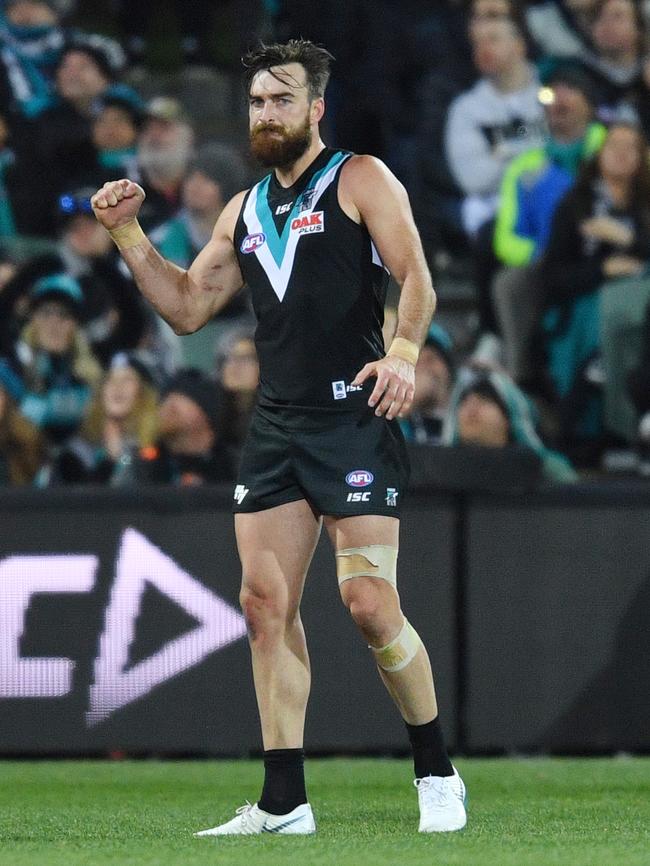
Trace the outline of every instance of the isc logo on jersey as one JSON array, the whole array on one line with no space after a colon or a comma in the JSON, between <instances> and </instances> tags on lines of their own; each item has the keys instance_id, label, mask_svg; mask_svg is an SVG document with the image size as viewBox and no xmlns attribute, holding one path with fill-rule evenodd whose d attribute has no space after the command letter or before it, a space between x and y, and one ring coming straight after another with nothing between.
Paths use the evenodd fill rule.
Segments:
<instances>
[{"instance_id":1,"label":"isc logo on jersey","mask_svg":"<svg viewBox=\"0 0 650 866\"><path fill-rule=\"evenodd\" d=\"M242 241L240 249L243 254L249 254L254 252L266 242L266 236L264 233L248 234Z\"/></svg>"},{"instance_id":2,"label":"isc logo on jersey","mask_svg":"<svg viewBox=\"0 0 650 866\"><path fill-rule=\"evenodd\" d=\"M300 235L320 232L324 232L324 213L321 211L296 217L291 221L291 231L296 232Z\"/></svg>"}]
</instances>

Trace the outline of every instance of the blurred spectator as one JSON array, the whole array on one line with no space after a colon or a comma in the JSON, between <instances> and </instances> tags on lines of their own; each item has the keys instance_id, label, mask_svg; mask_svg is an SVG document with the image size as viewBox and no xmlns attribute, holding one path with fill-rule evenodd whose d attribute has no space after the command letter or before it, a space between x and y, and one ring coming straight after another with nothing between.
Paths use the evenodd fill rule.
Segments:
<instances>
[{"instance_id":1,"label":"blurred spectator","mask_svg":"<svg viewBox=\"0 0 650 866\"><path fill-rule=\"evenodd\" d=\"M510 19L496 18L474 22L471 29L471 41L475 64L482 77L474 87L457 97L450 106L446 132L446 153L454 178L465 194L462 206L462 222L469 235L475 235L480 227L495 215L499 186L507 165L512 158L531 146L541 143L543 134L543 111L538 99L539 83L535 69L526 58L525 44L521 33Z\"/></svg>"},{"instance_id":2,"label":"blurred spectator","mask_svg":"<svg viewBox=\"0 0 650 866\"><path fill-rule=\"evenodd\" d=\"M223 442L238 457L246 436L257 399L259 380L259 365L252 331L234 330L221 341L217 355L216 374L223 393L224 408L223 417Z\"/></svg>"},{"instance_id":3,"label":"blurred spectator","mask_svg":"<svg viewBox=\"0 0 650 866\"><path fill-rule=\"evenodd\" d=\"M101 375L101 367L92 354L79 326L79 317L83 299L81 288L77 282L64 273L43 278L36 282L30 294L31 309L27 324L11 356L0 360L0 382L19 406L21 413L43 431L51 443L61 444L79 428L93 389Z\"/></svg>"},{"instance_id":4,"label":"blurred spectator","mask_svg":"<svg viewBox=\"0 0 650 866\"><path fill-rule=\"evenodd\" d=\"M528 54L534 59L537 55L537 47L528 30L524 9L525 3L517 2L517 0L470 0L468 7L470 27L479 22L503 18L513 21L525 40Z\"/></svg>"},{"instance_id":5,"label":"blurred spectator","mask_svg":"<svg viewBox=\"0 0 650 866\"><path fill-rule=\"evenodd\" d=\"M640 320L648 295L648 283L645 273L650 256L650 172L647 159L647 145L638 128L625 124L611 126L600 153L584 164L577 182L558 206L548 247L541 261L541 277L546 293L546 312L542 323L549 375L559 402L560 416L565 440L585 445L584 459L591 460L598 456L602 447L602 411L598 388L603 385L603 367L596 362L600 350L601 308L607 306L607 317L614 316L616 310L625 307ZM608 350L607 379L622 388L620 362Z\"/></svg>"},{"instance_id":6,"label":"blurred spectator","mask_svg":"<svg viewBox=\"0 0 650 866\"><path fill-rule=\"evenodd\" d=\"M0 325L1 343L7 344L14 336L11 332L19 321L21 298L29 292L34 281L43 276L65 272L79 282L83 296L79 312L80 323L95 355L104 364L119 350L136 348L144 340L147 330L156 326L152 313L145 309L137 289L128 272L122 265L118 254L109 236L93 215L90 202L94 187L69 191L58 200L57 230L61 239L55 252L34 256L22 268L0 294L0 313L7 312Z\"/></svg>"},{"instance_id":7,"label":"blurred spectator","mask_svg":"<svg viewBox=\"0 0 650 866\"><path fill-rule=\"evenodd\" d=\"M634 105L637 92L642 85L642 60L644 48L644 21L638 4L632 0L600 0L595 6L590 32L594 52L585 54L584 61L594 80L597 93L596 101L598 117L606 123L624 119L639 119L628 113L624 115L620 113L626 104Z\"/></svg>"},{"instance_id":8,"label":"blurred spectator","mask_svg":"<svg viewBox=\"0 0 650 866\"><path fill-rule=\"evenodd\" d=\"M6 387L0 384L0 487L10 485L14 486L31 484L45 456L42 434L34 425L21 414Z\"/></svg>"},{"instance_id":9,"label":"blurred spectator","mask_svg":"<svg viewBox=\"0 0 650 866\"><path fill-rule=\"evenodd\" d=\"M194 133L188 117L179 102L171 97L159 96L150 100L146 107L144 124L140 133L137 146L137 156L142 185L147 195L138 217L144 230L148 231L176 215L181 205L181 187L187 173L190 161L194 154Z\"/></svg>"},{"instance_id":10,"label":"blurred spectator","mask_svg":"<svg viewBox=\"0 0 650 866\"><path fill-rule=\"evenodd\" d=\"M99 99L109 91L132 93L125 85L118 85L118 81L125 68L125 55L118 43L104 36L79 34L66 43L57 65L55 75L56 103L37 117L37 139L38 157L49 167L54 193L59 193L93 165L92 121Z\"/></svg>"},{"instance_id":11,"label":"blurred spectator","mask_svg":"<svg viewBox=\"0 0 650 866\"><path fill-rule=\"evenodd\" d=\"M43 187L49 188L49 182L45 169L34 155L32 142L23 124L19 124L7 113L0 112L0 238L12 238L18 235L35 236L47 236L53 234L53 216L44 205L42 193Z\"/></svg>"},{"instance_id":12,"label":"blurred spectator","mask_svg":"<svg viewBox=\"0 0 650 866\"><path fill-rule=\"evenodd\" d=\"M86 156L75 169L70 187L77 186L91 186L96 189L106 182L124 177L138 178L137 157L137 139L144 120L144 104L134 92L114 92L110 90L95 101L91 125L91 143Z\"/></svg>"},{"instance_id":13,"label":"blurred spectator","mask_svg":"<svg viewBox=\"0 0 650 866\"><path fill-rule=\"evenodd\" d=\"M492 239L500 185L509 162L517 155L543 142L544 116L538 97L539 83L535 69L527 59L525 41L512 19L495 18L475 21L470 29L475 64L483 76L472 89L456 98L450 108L446 131L446 154L454 177L465 195L461 205L462 224L471 242L475 284L478 300L479 330L481 334L492 334L498 329L491 300L491 281L498 264L494 255Z\"/></svg>"},{"instance_id":14,"label":"blurred spectator","mask_svg":"<svg viewBox=\"0 0 650 866\"><path fill-rule=\"evenodd\" d=\"M454 378L453 342L448 332L435 322L432 322L419 356L415 371L415 396L409 415L400 421L400 425L407 441L430 444L441 444L443 424L449 406Z\"/></svg>"},{"instance_id":15,"label":"blurred spectator","mask_svg":"<svg viewBox=\"0 0 650 866\"><path fill-rule=\"evenodd\" d=\"M474 374L460 379L453 393L444 431L444 440L448 445L469 444L492 448L504 448L514 443L530 449L541 458L545 479L550 482L563 483L577 481L577 474L568 461L561 454L547 449L536 431L532 405L528 399L507 376L496 372Z\"/></svg>"},{"instance_id":16,"label":"blurred spectator","mask_svg":"<svg viewBox=\"0 0 650 866\"><path fill-rule=\"evenodd\" d=\"M248 174L244 161L238 151L227 145L211 142L201 146L188 165L186 174L182 181L181 192L182 208L173 219L165 223L152 234L152 240L162 255L186 269L210 239L215 223L228 201L247 186Z\"/></svg>"},{"instance_id":17,"label":"blurred spectator","mask_svg":"<svg viewBox=\"0 0 650 866\"><path fill-rule=\"evenodd\" d=\"M494 249L499 262L505 266L495 276L492 286L492 293L500 334L504 342L505 364L515 382L529 382L533 376L529 345L542 310L543 294L535 263L547 245L551 230L552 219L558 202L573 184L581 162L595 153L601 146L606 134L605 127L594 122L591 86L588 77L576 67L558 66L544 83L545 87L540 93L544 103L549 134L544 145L525 152L514 159L506 171L502 185L494 236Z\"/></svg>"},{"instance_id":18,"label":"blurred spectator","mask_svg":"<svg viewBox=\"0 0 650 866\"><path fill-rule=\"evenodd\" d=\"M67 32L63 25L63 18L73 5L73 0L4 0L3 9L0 13L0 45L0 106L25 117L35 117L52 103L52 81L55 68L66 40Z\"/></svg>"},{"instance_id":19,"label":"blurred spectator","mask_svg":"<svg viewBox=\"0 0 650 866\"><path fill-rule=\"evenodd\" d=\"M142 449L149 449L155 445L157 430L158 392L151 368L144 357L137 353L120 353L114 356L101 385L97 390L90 404L80 433L67 443L47 472L42 472L38 480L42 486L61 483L114 483L120 472L126 470Z\"/></svg>"},{"instance_id":20,"label":"blurred spectator","mask_svg":"<svg viewBox=\"0 0 650 866\"><path fill-rule=\"evenodd\" d=\"M235 148L214 142L202 145L188 167L187 175L183 180L181 197L182 207L176 216L151 233L150 238L162 255L186 269L210 239L217 219L225 206L232 197L247 186L248 174L244 161ZM216 317L198 332L181 338L184 366L198 367L211 374L214 361L215 347L224 332L251 319L248 290L244 290Z\"/></svg>"},{"instance_id":21,"label":"blurred spectator","mask_svg":"<svg viewBox=\"0 0 650 866\"><path fill-rule=\"evenodd\" d=\"M464 2L451 0L447 3L431 3L429 27L420 29L426 44L429 67L420 74L417 90L417 119L415 164L417 185L411 192L415 215L428 259L434 264L436 252L449 251L459 256L467 254L467 242L460 220L458 203L462 194L453 177L445 156L444 143L448 109L454 99L476 81L476 70L472 62L467 30L467 12Z\"/></svg>"},{"instance_id":22,"label":"blurred spectator","mask_svg":"<svg viewBox=\"0 0 650 866\"><path fill-rule=\"evenodd\" d=\"M162 484L169 483L179 486L191 486L233 480L234 470L231 455L222 440L223 402L217 385L197 370L188 369L180 372L167 384L158 413L159 436L155 447L142 449L134 460L120 472L114 482L121 486L136 484Z\"/></svg>"},{"instance_id":23,"label":"blurred spectator","mask_svg":"<svg viewBox=\"0 0 650 866\"><path fill-rule=\"evenodd\" d=\"M578 59L586 52L589 41L588 33L592 10L599 0L541 0L543 1L529 4L525 11L527 27L539 50L541 55L551 56L564 59Z\"/></svg>"}]
</instances>

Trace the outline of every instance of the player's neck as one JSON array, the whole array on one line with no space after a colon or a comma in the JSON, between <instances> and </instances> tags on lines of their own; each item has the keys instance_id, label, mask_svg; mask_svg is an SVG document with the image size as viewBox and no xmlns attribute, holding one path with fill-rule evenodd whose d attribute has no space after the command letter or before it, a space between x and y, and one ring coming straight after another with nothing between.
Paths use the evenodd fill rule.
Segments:
<instances>
[{"instance_id":1,"label":"player's neck","mask_svg":"<svg viewBox=\"0 0 650 866\"><path fill-rule=\"evenodd\" d=\"M281 186L287 188L293 185L295 182L319 155L326 146L319 137L313 140L311 145L305 152L292 166L280 169L276 167L274 170L276 177Z\"/></svg>"}]
</instances>

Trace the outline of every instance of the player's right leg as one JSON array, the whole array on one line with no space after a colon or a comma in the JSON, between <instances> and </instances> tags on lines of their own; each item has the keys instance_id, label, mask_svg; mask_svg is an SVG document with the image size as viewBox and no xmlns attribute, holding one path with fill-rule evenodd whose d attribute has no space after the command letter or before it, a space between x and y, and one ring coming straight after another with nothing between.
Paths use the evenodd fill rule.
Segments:
<instances>
[{"instance_id":1,"label":"player's right leg","mask_svg":"<svg viewBox=\"0 0 650 866\"><path fill-rule=\"evenodd\" d=\"M254 834L264 832L288 834L313 833L315 829L314 819L306 797L303 767L303 734L306 708L310 686L310 666L299 608L306 575L319 536L321 523L304 499L256 512L235 514L235 525L238 546L243 572L240 600L248 627L255 688L260 716L264 749L265 778L263 791L258 803L242 807L231 821L195 835Z\"/></svg>"}]
</instances>

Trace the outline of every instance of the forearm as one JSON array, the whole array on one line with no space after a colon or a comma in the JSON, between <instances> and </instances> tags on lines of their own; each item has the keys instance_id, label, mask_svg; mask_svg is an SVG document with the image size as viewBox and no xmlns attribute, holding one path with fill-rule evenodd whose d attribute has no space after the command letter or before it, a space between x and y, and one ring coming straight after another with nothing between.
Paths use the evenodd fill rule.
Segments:
<instances>
[{"instance_id":1,"label":"forearm","mask_svg":"<svg viewBox=\"0 0 650 866\"><path fill-rule=\"evenodd\" d=\"M405 339L415 344L419 350L424 341L436 306L436 297L427 268L425 266L408 272L402 284L400 299L398 306L397 323L395 337Z\"/></svg>"},{"instance_id":2,"label":"forearm","mask_svg":"<svg viewBox=\"0 0 650 866\"><path fill-rule=\"evenodd\" d=\"M132 274L141 293L161 316L179 334L191 333L203 324L197 298L192 296L187 272L161 256L143 233L138 242L131 245L124 245L118 242L118 247L123 258Z\"/></svg>"}]
</instances>

